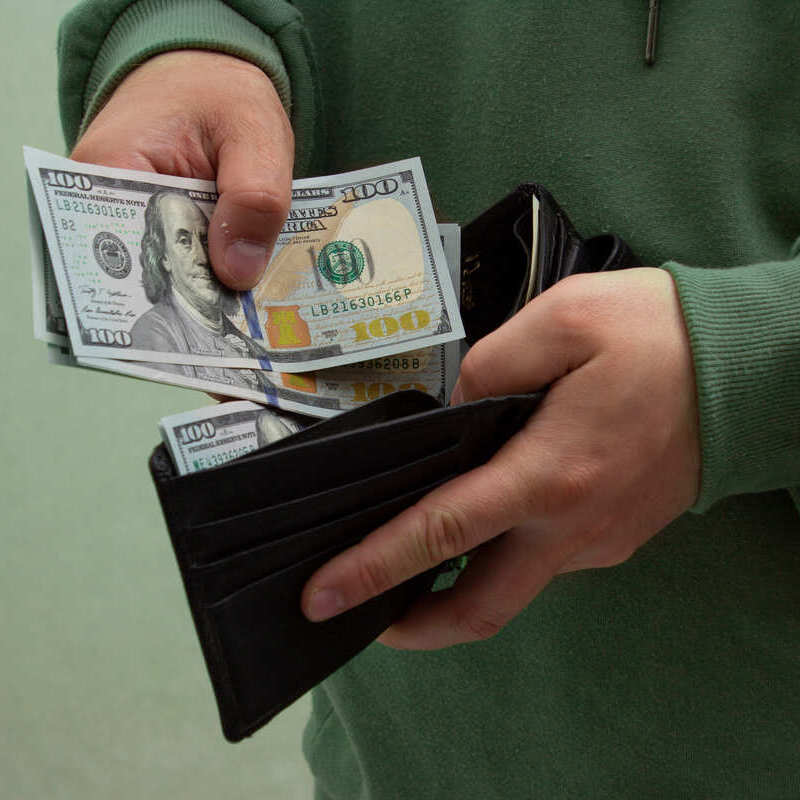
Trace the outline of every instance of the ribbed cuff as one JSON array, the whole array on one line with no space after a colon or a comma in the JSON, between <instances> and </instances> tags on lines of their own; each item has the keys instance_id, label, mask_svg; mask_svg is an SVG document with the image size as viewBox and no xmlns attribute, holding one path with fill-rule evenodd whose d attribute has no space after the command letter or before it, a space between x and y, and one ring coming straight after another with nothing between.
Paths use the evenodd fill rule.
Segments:
<instances>
[{"instance_id":1,"label":"ribbed cuff","mask_svg":"<svg viewBox=\"0 0 800 800\"><path fill-rule=\"evenodd\" d=\"M320 105L314 78L313 52L299 12L285 0L139 0L132 2L121 0L86 0L65 18L59 38L60 96L65 137L70 148L126 75L145 60L159 53L180 49L204 49L225 53L247 60L262 69L272 81L292 123L295 136L295 174L305 174L312 160Z\"/></svg>"},{"instance_id":2,"label":"ribbed cuff","mask_svg":"<svg viewBox=\"0 0 800 800\"><path fill-rule=\"evenodd\" d=\"M701 491L693 510L703 512L716 501L728 495L800 486L800 262L786 261L722 269L698 269L672 262L663 265L676 282L691 341L698 394L702 456Z\"/></svg>"}]
</instances>

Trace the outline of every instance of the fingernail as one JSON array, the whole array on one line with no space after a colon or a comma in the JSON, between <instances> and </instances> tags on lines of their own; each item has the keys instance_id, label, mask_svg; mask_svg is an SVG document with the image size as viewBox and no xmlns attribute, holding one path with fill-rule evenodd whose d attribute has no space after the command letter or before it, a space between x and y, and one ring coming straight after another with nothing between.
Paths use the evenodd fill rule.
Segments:
<instances>
[{"instance_id":1,"label":"fingernail","mask_svg":"<svg viewBox=\"0 0 800 800\"><path fill-rule=\"evenodd\" d=\"M450 406L457 405L463 402L463 391L461 387L460 381L457 382L452 392L450 400Z\"/></svg>"},{"instance_id":2,"label":"fingernail","mask_svg":"<svg viewBox=\"0 0 800 800\"><path fill-rule=\"evenodd\" d=\"M313 592L310 599L307 612L307 617L313 622L322 621L334 616L346 609L343 596L338 590L332 589L320 589Z\"/></svg>"},{"instance_id":3,"label":"fingernail","mask_svg":"<svg viewBox=\"0 0 800 800\"><path fill-rule=\"evenodd\" d=\"M266 266L268 255L268 248L260 243L244 240L238 240L228 245L225 254L225 264L231 278L238 282L251 284L258 279Z\"/></svg>"}]
</instances>

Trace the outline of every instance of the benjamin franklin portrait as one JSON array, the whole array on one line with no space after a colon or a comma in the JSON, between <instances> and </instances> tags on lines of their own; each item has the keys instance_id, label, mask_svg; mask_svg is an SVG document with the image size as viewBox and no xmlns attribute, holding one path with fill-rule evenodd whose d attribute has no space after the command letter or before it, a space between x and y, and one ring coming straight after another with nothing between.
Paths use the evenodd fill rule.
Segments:
<instances>
[{"instance_id":1,"label":"benjamin franklin portrait","mask_svg":"<svg viewBox=\"0 0 800 800\"><path fill-rule=\"evenodd\" d=\"M162 190L152 195L145 210L145 229L141 245L142 278L146 296L153 306L137 320L131 330L132 346L137 349L236 358L258 358L267 355L262 347L237 329L226 314L238 308L237 296L217 280L212 271L207 246L208 220L200 207L178 190ZM258 390L269 384L262 371L179 364L157 364L159 369L222 383L241 385Z\"/></svg>"}]
</instances>

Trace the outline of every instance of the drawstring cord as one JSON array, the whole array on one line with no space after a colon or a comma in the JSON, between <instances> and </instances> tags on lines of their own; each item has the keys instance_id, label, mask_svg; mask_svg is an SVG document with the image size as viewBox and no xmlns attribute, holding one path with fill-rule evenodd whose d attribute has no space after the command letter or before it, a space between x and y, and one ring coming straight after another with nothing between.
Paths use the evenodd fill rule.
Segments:
<instances>
[{"instance_id":1,"label":"drawstring cord","mask_svg":"<svg viewBox=\"0 0 800 800\"><path fill-rule=\"evenodd\" d=\"M652 66L655 62L655 53L658 28L659 8L660 5L659 0L649 0L649 8L647 29L645 51L645 63Z\"/></svg>"}]
</instances>

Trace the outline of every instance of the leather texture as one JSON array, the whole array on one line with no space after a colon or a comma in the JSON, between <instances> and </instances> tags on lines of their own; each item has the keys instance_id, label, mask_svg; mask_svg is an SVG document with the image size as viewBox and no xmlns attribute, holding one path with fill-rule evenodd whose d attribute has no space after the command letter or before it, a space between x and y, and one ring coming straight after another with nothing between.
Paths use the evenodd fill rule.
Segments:
<instances>
[{"instance_id":1,"label":"leather texture","mask_svg":"<svg viewBox=\"0 0 800 800\"><path fill-rule=\"evenodd\" d=\"M431 588L438 571L423 574L342 615L322 623L310 623L301 613L299 599L304 584L317 568L447 480L484 462L529 419L540 399L540 394L491 399L445 409L421 391L398 392L319 424L238 460L204 472L177 476L166 449L160 444L149 460L214 691L225 737L236 742L253 732L361 650L404 613L412 601Z\"/></svg>"},{"instance_id":2,"label":"leather texture","mask_svg":"<svg viewBox=\"0 0 800 800\"><path fill-rule=\"evenodd\" d=\"M150 465L217 702L224 735L232 743L252 734L288 705L345 663L402 615L448 565L421 575L327 622L311 623L301 613L299 600L303 586L317 568L446 481L487 461L533 414L544 393L488 399L443 409L434 398L416 391L397 392L330 419L214 469L179 477L163 444L154 449ZM583 240L550 194L537 183L524 183L462 230L462 314L470 343L500 326L526 302L568 274L637 266L638 260L620 238L609 234ZM539 202L537 248L532 247L534 194Z\"/></svg>"}]
</instances>

